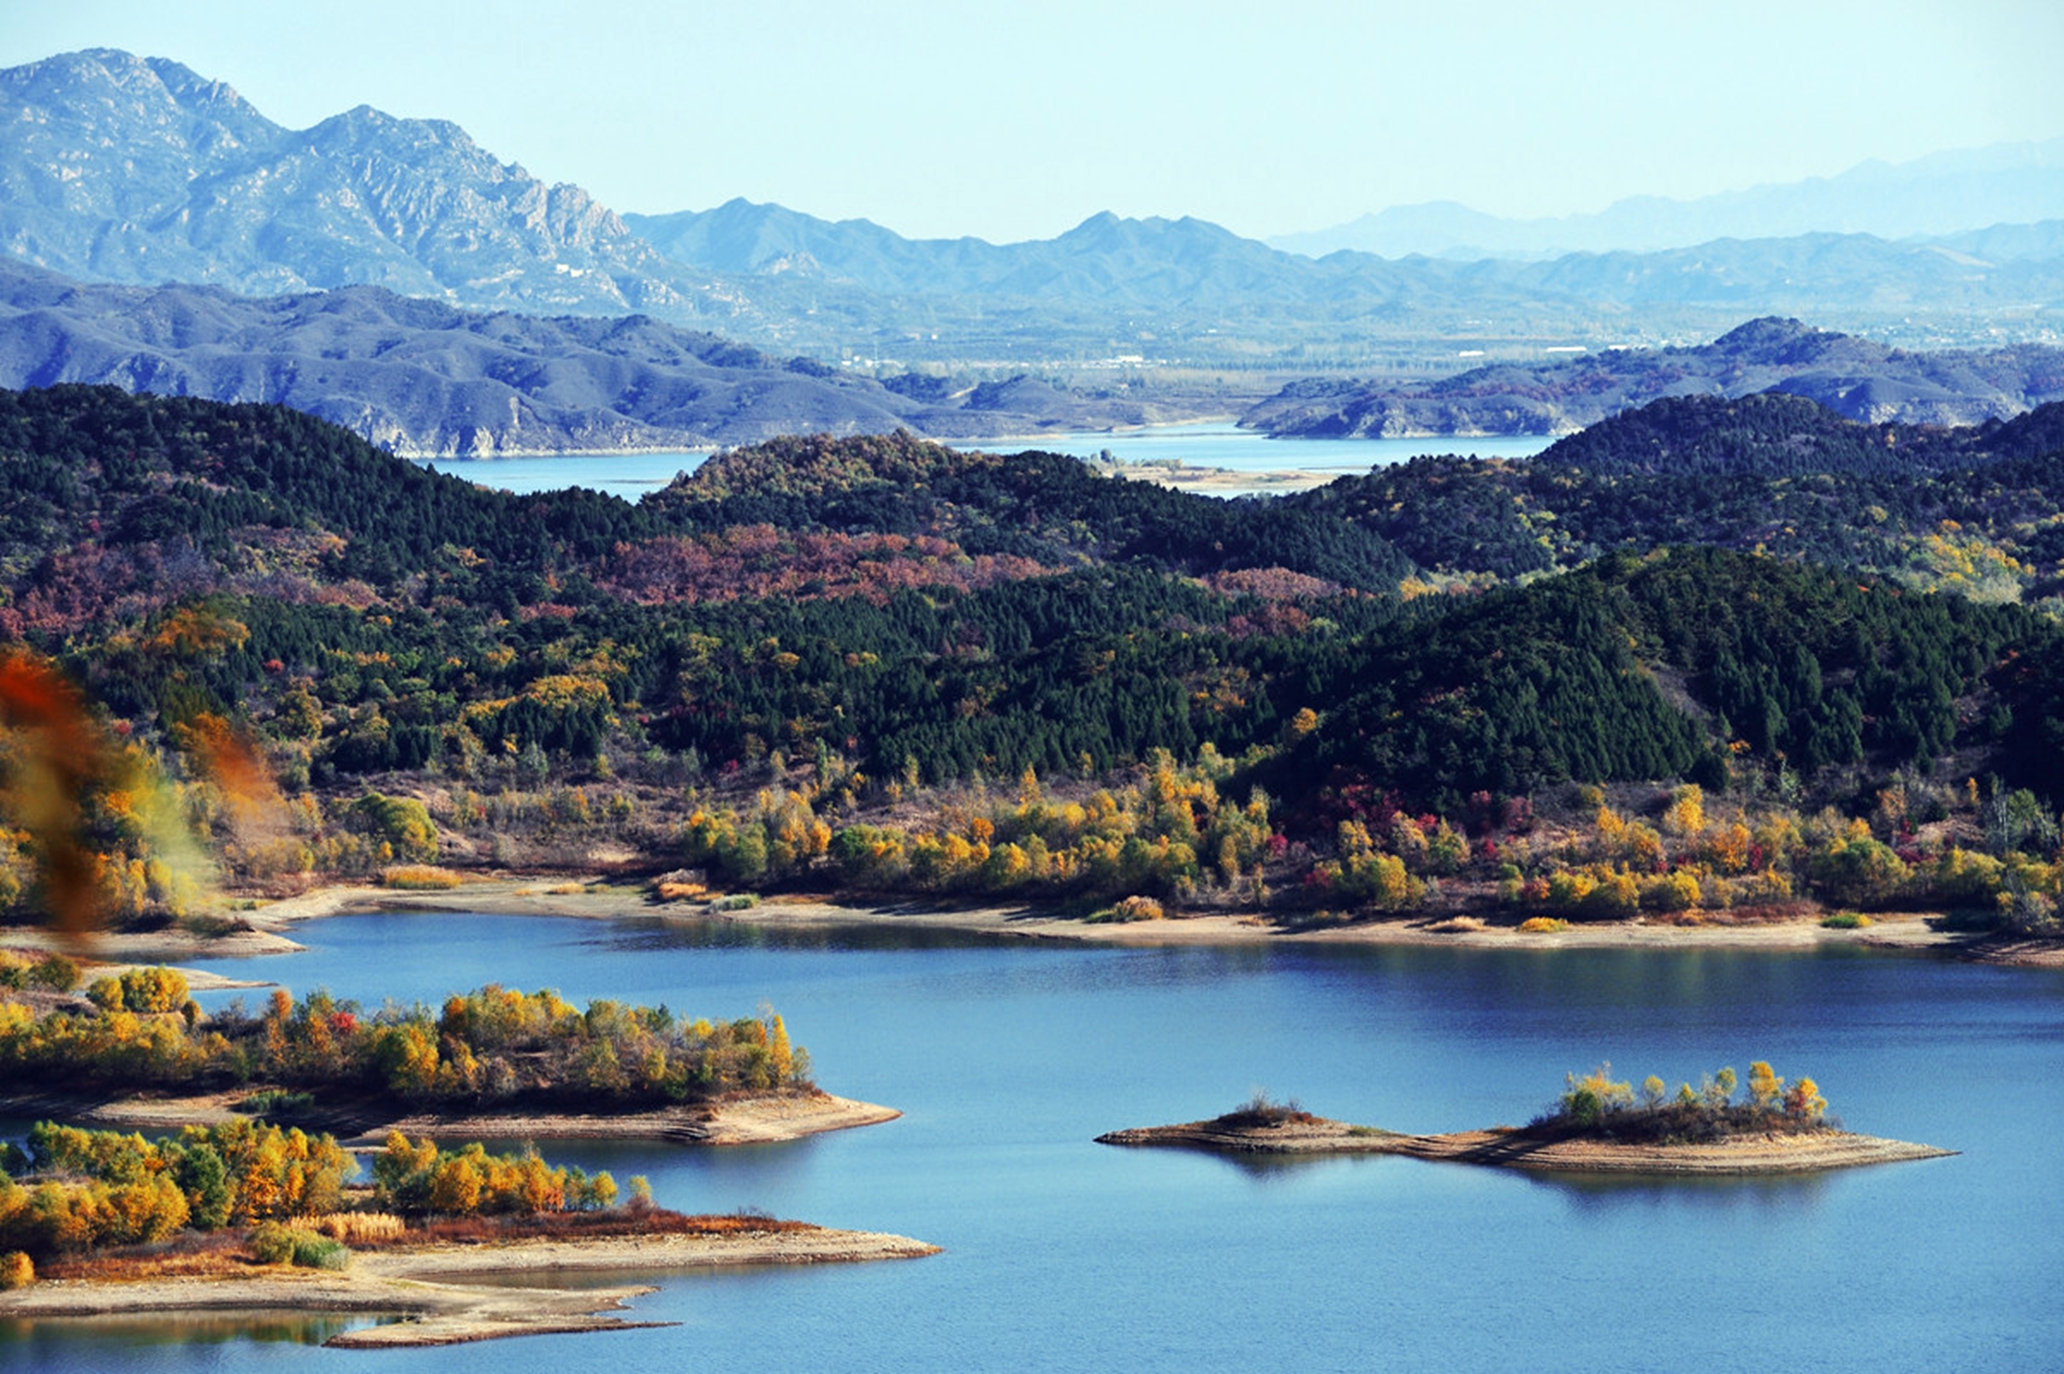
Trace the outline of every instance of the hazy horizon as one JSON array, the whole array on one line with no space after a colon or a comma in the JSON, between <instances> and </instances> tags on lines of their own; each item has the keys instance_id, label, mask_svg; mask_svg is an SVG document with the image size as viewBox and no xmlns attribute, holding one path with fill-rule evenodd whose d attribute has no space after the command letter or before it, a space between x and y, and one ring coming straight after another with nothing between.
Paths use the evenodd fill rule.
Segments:
<instances>
[{"instance_id":1,"label":"hazy horizon","mask_svg":"<svg viewBox=\"0 0 2064 1374\"><path fill-rule=\"evenodd\" d=\"M1450 200L1494 216L1532 218L1596 212L1632 195L1684 199L1842 173L1860 163L2064 136L2048 66L2064 43L2064 11L2029 0L1984 0L1948 14L1929 4L1750 4L1724 21L1621 2L1553 15L1508 1L1454 15L1309 0L1274 9L1266 26L1232 3L1138 4L1110 14L1081 0L968 8L919 0L882 15L805 0L773 0L750 11L697 3L661 11L626 0L529 5L517 16L474 0L433 8L387 0L277 8L254 0L207 0L175 10L134 0L82 0L14 15L0 35L0 65L15 66L91 46L171 59L232 86L274 121L299 129L363 103L403 117L452 119L494 154L548 180L578 183L616 210L651 214L712 207L739 196L831 219L864 218L911 238L1049 239L1104 209L1129 217L1200 217L1256 239L1325 229L1389 207Z\"/></svg>"}]
</instances>

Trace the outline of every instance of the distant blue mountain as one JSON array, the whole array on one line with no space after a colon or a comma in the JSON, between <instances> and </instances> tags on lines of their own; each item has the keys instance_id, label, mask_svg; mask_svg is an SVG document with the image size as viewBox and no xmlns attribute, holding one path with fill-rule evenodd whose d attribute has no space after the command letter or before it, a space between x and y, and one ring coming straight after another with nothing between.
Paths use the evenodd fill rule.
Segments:
<instances>
[{"instance_id":1,"label":"distant blue mountain","mask_svg":"<svg viewBox=\"0 0 2064 1374\"><path fill-rule=\"evenodd\" d=\"M1905 163L1866 162L1838 175L1684 200L1644 197L1624 199L1597 213L1543 218L1499 218L1451 201L1395 206L1328 229L1271 237L1271 246L1317 258L1343 249L1399 258L1413 254L1466 259L1493 257L1544 258L1579 252L1650 251L1688 247L1718 239L1790 238L1813 233L1866 234L1888 239L1959 236L1988 226L2064 219L2064 138L1934 154Z\"/></svg>"}]
</instances>

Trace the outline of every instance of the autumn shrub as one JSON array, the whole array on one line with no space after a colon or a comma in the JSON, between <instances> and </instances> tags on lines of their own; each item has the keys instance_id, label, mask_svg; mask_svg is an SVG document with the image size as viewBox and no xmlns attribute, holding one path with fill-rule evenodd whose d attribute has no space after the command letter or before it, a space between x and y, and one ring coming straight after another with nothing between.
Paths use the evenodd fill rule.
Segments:
<instances>
[{"instance_id":1,"label":"autumn shrub","mask_svg":"<svg viewBox=\"0 0 2064 1374\"><path fill-rule=\"evenodd\" d=\"M23 990L35 988L58 992L69 992L78 986L81 976L77 963L62 954L51 953L34 960L8 951L0 951L0 988Z\"/></svg>"},{"instance_id":2,"label":"autumn shrub","mask_svg":"<svg viewBox=\"0 0 2064 1374\"><path fill-rule=\"evenodd\" d=\"M1871 918L1864 914L1852 911L1842 911L1825 916L1820 923L1825 928L1851 930L1866 928L1873 924Z\"/></svg>"},{"instance_id":3,"label":"autumn shrub","mask_svg":"<svg viewBox=\"0 0 2064 1374\"><path fill-rule=\"evenodd\" d=\"M234 1104L233 1110L247 1115L277 1118L289 1117L308 1111L314 1104L313 1094L306 1092L295 1092L279 1089L267 1089L249 1095Z\"/></svg>"},{"instance_id":4,"label":"autumn shrub","mask_svg":"<svg viewBox=\"0 0 2064 1374\"><path fill-rule=\"evenodd\" d=\"M167 967L155 966L125 970L120 975L99 977L89 986L88 997L104 1010L143 1013L165 1013L177 1011L189 1000L188 984L183 974Z\"/></svg>"},{"instance_id":5,"label":"autumn shrub","mask_svg":"<svg viewBox=\"0 0 2064 1374\"><path fill-rule=\"evenodd\" d=\"M336 1239L274 1221L267 1221L253 1228L248 1239L251 1254L258 1263L269 1265L290 1264L296 1267L335 1270L346 1268L350 1254L348 1248Z\"/></svg>"},{"instance_id":6,"label":"autumn shrub","mask_svg":"<svg viewBox=\"0 0 2064 1374\"><path fill-rule=\"evenodd\" d=\"M444 1151L427 1139L413 1141L394 1130L372 1162L377 1205L406 1215L437 1214L456 1217L600 1210L615 1204L618 1186L606 1171L589 1176L577 1166L550 1166L533 1152L492 1156L477 1141L457 1151Z\"/></svg>"},{"instance_id":7,"label":"autumn shrub","mask_svg":"<svg viewBox=\"0 0 2064 1374\"><path fill-rule=\"evenodd\" d=\"M350 1250L337 1239L297 1231L294 1238L290 1260L295 1267L330 1270L342 1270L348 1266Z\"/></svg>"},{"instance_id":8,"label":"autumn shrub","mask_svg":"<svg viewBox=\"0 0 2064 1374\"><path fill-rule=\"evenodd\" d=\"M426 862L437 858L438 844L437 831L424 803L410 798L394 798L370 791L344 809L344 817L360 832L389 856L412 861Z\"/></svg>"},{"instance_id":9,"label":"autumn shrub","mask_svg":"<svg viewBox=\"0 0 2064 1374\"><path fill-rule=\"evenodd\" d=\"M1805 874L1816 889L1835 901L1865 905L1881 905L1899 894L1909 879L1909 867L1886 845L1872 837L1863 821L1855 821L1808 855Z\"/></svg>"},{"instance_id":10,"label":"autumn shrub","mask_svg":"<svg viewBox=\"0 0 2064 1374\"><path fill-rule=\"evenodd\" d=\"M1537 916L1523 921L1518 928L1521 933L1536 934L1562 933L1571 929L1570 923L1560 918Z\"/></svg>"},{"instance_id":11,"label":"autumn shrub","mask_svg":"<svg viewBox=\"0 0 2064 1374\"><path fill-rule=\"evenodd\" d=\"M729 912L750 909L758 905L759 899L756 895L749 893L737 893L717 898L709 904L711 912Z\"/></svg>"},{"instance_id":12,"label":"autumn shrub","mask_svg":"<svg viewBox=\"0 0 2064 1374\"><path fill-rule=\"evenodd\" d=\"M1567 1088L1558 1101L1559 1119L1581 1129L1591 1129L1599 1125L1608 1114L1630 1108L1634 1102L1634 1093L1629 1083L1612 1081L1610 1063L1604 1063L1580 1079L1573 1074L1567 1076Z\"/></svg>"},{"instance_id":13,"label":"autumn shrub","mask_svg":"<svg viewBox=\"0 0 2064 1374\"><path fill-rule=\"evenodd\" d=\"M1608 1063L1581 1077L1571 1074L1554 1107L1529 1125L1529 1132L1554 1136L1576 1134L1624 1143L1657 1144L1708 1143L1742 1135L1815 1131L1832 1125L1825 1102L1812 1078L1801 1078L1788 1084L1763 1060L1753 1064L1744 1092L1737 1098L1738 1078L1730 1067L1704 1078L1698 1088L1683 1083L1673 1098L1661 1079L1653 1076L1644 1081L1638 1095L1629 1083L1613 1081Z\"/></svg>"},{"instance_id":14,"label":"autumn shrub","mask_svg":"<svg viewBox=\"0 0 2064 1374\"><path fill-rule=\"evenodd\" d=\"M38 1123L28 1132L28 1146L38 1172L85 1180L63 1196L52 1195L38 1204L47 1214L69 1218L56 1227L57 1239L66 1243L107 1244L159 1239L188 1225L203 1228L334 1210L340 1198L344 1173L357 1167L332 1138L246 1119L205 1126L189 1126L174 1139L147 1140L140 1135Z\"/></svg>"},{"instance_id":15,"label":"autumn shrub","mask_svg":"<svg viewBox=\"0 0 2064 1374\"><path fill-rule=\"evenodd\" d=\"M1640 886L1640 901L1643 908L1666 913L1682 912L1698 907L1703 899L1700 886L1695 876L1685 870L1680 869L1670 873L1656 876Z\"/></svg>"},{"instance_id":16,"label":"autumn shrub","mask_svg":"<svg viewBox=\"0 0 2064 1374\"><path fill-rule=\"evenodd\" d=\"M25 1288L35 1281L35 1268L30 1256L26 1252L15 1250L0 1256L0 1292Z\"/></svg>"},{"instance_id":17,"label":"autumn shrub","mask_svg":"<svg viewBox=\"0 0 2064 1374\"><path fill-rule=\"evenodd\" d=\"M1164 919L1165 913L1162 903L1152 898L1140 896L1129 896L1116 903L1113 909L1120 922L1151 921Z\"/></svg>"},{"instance_id":18,"label":"autumn shrub","mask_svg":"<svg viewBox=\"0 0 2064 1374\"><path fill-rule=\"evenodd\" d=\"M252 1228L247 1242L253 1258L260 1264L273 1265L290 1263L294 1257L299 1237L306 1235L280 1222L267 1221Z\"/></svg>"},{"instance_id":19,"label":"autumn shrub","mask_svg":"<svg viewBox=\"0 0 2064 1374\"><path fill-rule=\"evenodd\" d=\"M1278 1103L1264 1089L1256 1089L1246 1102L1215 1119L1213 1124L1236 1129L1314 1123L1320 1119L1304 1110L1295 1097Z\"/></svg>"}]
</instances>

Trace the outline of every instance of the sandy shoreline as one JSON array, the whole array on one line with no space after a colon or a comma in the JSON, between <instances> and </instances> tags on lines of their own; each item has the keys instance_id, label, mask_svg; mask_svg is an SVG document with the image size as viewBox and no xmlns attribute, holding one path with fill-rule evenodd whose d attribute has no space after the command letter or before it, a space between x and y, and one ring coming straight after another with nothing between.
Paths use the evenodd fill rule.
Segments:
<instances>
[{"instance_id":1,"label":"sandy shoreline","mask_svg":"<svg viewBox=\"0 0 2064 1374\"><path fill-rule=\"evenodd\" d=\"M1099 1143L1138 1147L1173 1146L1235 1154L1295 1156L1377 1154L1547 1172L1696 1176L1730 1176L1783 1174L1951 1156L1955 1151L1831 1129L1804 1134L1746 1136L1714 1144L1655 1146L1580 1140L1543 1140L1508 1131L1481 1130L1427 1135L1400 1134L1323 1119L1264 1126L1230 1126L1215 1120L1116 1131L1097 1137Z\"/></svg>"},{"instance_id":2,"label":"sandy shoreline","mask_svg":"<svg viewBox=\"0 0 2064 1374\"><path fill-rule=\"evenodd\" d=\"M359 1328L332 1338L327 1345L350 1348L433 1346L532 1334L626 1329L651 1325L612 1315L652 1286L630 1285L572 1290L550 1286L550 1274L595 1270L646 1270L659 1275L725 1266L836 1263L912 1258L938 1253L938 1247L896 1235L811 1228L715 1235L676 1234L400 1248L357 1252L345 1272L262 1268L223 1278L146 1278L128 1282L48 1281L0 1296L0 1317L19 1319L183 1312L283 1310L311 1314L399 1315L404 1321ZM470 1284L468 1280L535 1274L537 1286Z\"/></svg>"},{"instance_id":3,"label":"sandy shoreline","mask_svg":"<svg viewBox=\"0 0 2064 1374\"><path fill-rule=\"evenodd\" d=\"M412 892L370 887L331 886L242 913L258 937L283 939L296 923L329 915L386 910L531 914L596 919L714 920L773 927L850 927L931 930L1122 945L1317 943L1437 945L1479 948L1803 948L1837 945L1948 951L1975 944L1970 937L1929 928L1925 913L1891 913L1858 930L1829 929L1812 920L1737 925L1651 923L1644 921L1579 923L1558 934L1524 934L1514 926L1486 924L1474 929L1435 929L1444 923L1431 916L1404 916L1307 929L1278 927L1252 912L1221 912L1129 923L1091 923L1031 904L952 904L902 899L866 900L813 895L777 895L739 912L715 913L699 903L654 901L643 887L588 880L493 878L445 891ZM202 937L184 937L210 953L219 948ZM2040 942L2028 942L2021 954L2052 950Z\"/></svg>"},{"instance_id":4,"label":"sandy shoreline","mask_svg":"<svg viewBox=\"0 0 2064 1374\"><path fill-rule=\"evenodd\" d=\"M388 911L533 915L604 920L717 921L778 928L846 927L934 931L1129 946L1249 945L1291 943L1446 946L1505 949L1639 948L1674 949L1804 949L1842 945L1922 951L2028 966L2064 967L2064 942L1977 937L1930 928L1927 913L1886 913L1862 929L1832 929L1813 919L1736 925L1721 923L1582 922L1556 933L1521 933L1515 923L1457 922L1423 913L1307 928L1277 926L1256 912L1215 912L1128 923L1091 923L1038 904L974 903L959 905L925 900L780 893L741 911L717 913L701 902L657 902L643 884L560 876L472 878L453 890L411 891L364 885L332 884L235 914L250 929L214 936L179 930L96 936L87 954L123 965L292 953L304 948L290 934L300 923L335 915ZM0 947L60 948L51 933L33 928L0 929ZM249 981L194 973L196 989L270 986L258 965Z\"/></svg>"}]
</instances>

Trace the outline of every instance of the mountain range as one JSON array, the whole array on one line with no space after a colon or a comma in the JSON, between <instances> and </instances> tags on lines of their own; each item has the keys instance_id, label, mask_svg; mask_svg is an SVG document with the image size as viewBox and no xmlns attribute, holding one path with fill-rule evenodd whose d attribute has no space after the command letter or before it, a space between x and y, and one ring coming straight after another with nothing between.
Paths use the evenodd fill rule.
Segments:
<instances>
[{"instance_id":1,"label":"mountain range","mask_svg":"<svg viewBox=\"0 0 2064 1374\"><path fill-rule=\"evenodd\" d=\"M1890 242L1868 234L1817 233L1757 241L1718 240L1669 251L1572 254L1549 261L1390 259L1344 250L1318 260L1279 251L1194 217L1130 219L1101 213L1055 239L999 246L976 240L906 240L866 220L828 222L775 205L735 200L710 211L624 219L669 257L700 271L761 279L815 280L883 294L1105 304L1144 310L1214 311L1235 319L1240 313L1295 310L1326 321L1407 312L1429 321L1459 310L1491 307L1553 314L1580 305L1610 311L1661 306L1810 313L1864 309L1976 310L2054 300L2064 286L2064 220L1969 233L1947 242Z\"/></svg>"}]
</instances>

